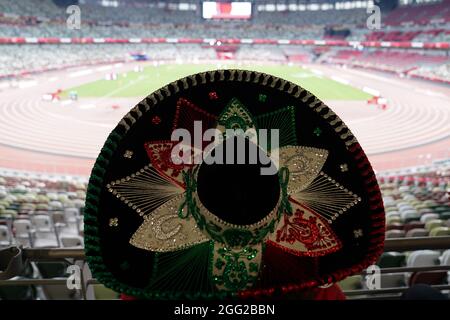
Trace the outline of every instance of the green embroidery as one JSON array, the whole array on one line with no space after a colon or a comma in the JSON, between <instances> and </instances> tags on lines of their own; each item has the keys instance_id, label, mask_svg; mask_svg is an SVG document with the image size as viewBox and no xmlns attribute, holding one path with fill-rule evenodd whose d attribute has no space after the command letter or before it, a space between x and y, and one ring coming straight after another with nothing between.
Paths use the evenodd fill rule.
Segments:
<instances>
[{"instance_id":1,"label":"green embroidery","mask_svg":"<svg viewBox=\"0 0 450 320\"><path fill-rule=\"evenodd\" d=\"M273 129L279 129L279 145L276 147L281 147L291 145L297 145L297 137L295 117L295 106L288 106L281 109L262 114L263 115L254 116L255 123L258 128ZM268 130L267 135L267 150L265 151L270 151L272 149L271 145L271 132L272 131Z\"/></svg>"},{"instance_id":2,"label":"green embroidery","mask_svg":"<svg viewBox=\"0 0 450 320\"><path fill-rule=\"evenodd\" d=\"M244 289L255 281L257 277L256 275L259 270L258 264L254 262L249 262L247 266L246 260L250 261L256 258L258 251L250 247L244 247L241 251L235 252L225 247L217 249L218 256L215 263L215 268L221 271L223 269L222 273L213 278L216 284L225 287L226 289L235 291Z\"/></svg>"},{"instance_id":3,"label":"green embroidery","mask_svg":"<svg viewBox=\"0 0 450 320\"><path fill-rule=\"evenodd\" d=\"M314 134L318 137L321 135L322 131L319 127L316 127L314 131Z\"/></svg>"},{"instance_id":4,"label":"green embroidery","mask_svg":"<svg viewBox=\"0 0 450 320\"><path fill-rule=\"evenodd\" d=\"M186 196L185 200L180 206L178 210L178 216L182 219L186 219L189 215L190 214L194 216L195 216L197 211L198 211L198 207L196 205L195 201L192 197L193 192L195 192L197 184L193 174L191 170L190 170L186 172L182 172L183 176L183 178L186 188ZM186 213L184 216L183 211L183 210L186 206ZM194 170L198 170L197 166Z\"/></svg>"},{"instance_id":5,"label":"green embroidery","mask_svg":"<svg viewBox=\"0 0 450 320\"><path fill-rule=\"evenodd\" d=\"M255 123L250 113L244 105L237 99L233 98L228 104L219 116L218 123L227 129L241 129L245 132L248 128L255 128Z\"/></svg>"},{"instance_id":6,"label":"green embroidery","mask_svg":"<svg viewBox=\"0 0 450 320\"><path fill-rule=\"evenodd\" d=\"M289 200L288 190L287 189L289 181L289 171L287 167L283 167L279 169L279 178L282 195L280 205L278 209L278 214L280 218L283 213L292 214L292 208L290 203Z\"/></svg>"}]
</instances>

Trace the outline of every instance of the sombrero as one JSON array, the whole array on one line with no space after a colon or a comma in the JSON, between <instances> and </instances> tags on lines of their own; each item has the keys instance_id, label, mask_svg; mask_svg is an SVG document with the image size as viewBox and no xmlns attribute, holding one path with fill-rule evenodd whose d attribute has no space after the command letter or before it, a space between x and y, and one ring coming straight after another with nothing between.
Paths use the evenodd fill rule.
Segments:
<instances>
[{"instance_id":1,"label":"sombrero","mask_svg":"<svg viewBox=\"0 0 450 320\"><path fill-rule=\"evenodd\" d=\"M362 270L377 261L384 244L384 208L376 178L367 158L354 136L338 116L314 95L295 84L268 74L242 70L218 70L192 75L171 83L146 97L123 118L108 137L93 168L87 192L85 211L85 251L90 268L97 279L111 289L135 297L153 299L184 299L277 296L309 288L330 285Z\"/></svg>"}]
</instances>

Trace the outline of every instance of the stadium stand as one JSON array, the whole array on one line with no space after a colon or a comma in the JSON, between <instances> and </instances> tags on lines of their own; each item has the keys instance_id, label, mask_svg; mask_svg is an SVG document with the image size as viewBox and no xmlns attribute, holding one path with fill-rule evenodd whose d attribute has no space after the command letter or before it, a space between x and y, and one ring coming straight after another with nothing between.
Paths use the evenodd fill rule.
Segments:
<instances>
[{"instance_id":1,"label":"stadium stand","mask_svg":"<svg viewBox=\"0 0 450 320\"><path fill-rule=\"evenodd\" d=\"M332 63L344 64L353 66L398 73L407 73L418 68L431 68L439 66L449 62L449 58L443 53L426 54L414 51L384 50L370 50L366 51L350 50L338 50L333 54L328 56L327 62Z\"/></svg>"},{"instance_id":2,"label":"stadium stand","mask_svg":"<svg viewBox=\"0 0 450 320\"><path fill-rule=\"evenodd\" d=\"M61 177L41 177L31 178L19 173L4 173L0 180L0 245L4 247L19 243L26 248L83 248L83 229L82 218L86 186L86 182L79 178ZM395 176L388 175L379 177L386 213L386 239L437 237L450 236L450 170L441 170L436 172ZM395 268L406 268L450 266L450 250L410 250L405 252L395 251L386 251L381 257L377 265L382 269ZM450 277L446 270L433 272L403 272L381 273L381 289L396 288L403 288L419 283L426 283L432 285L445 285ZM64 266L60 264L49 265L41 262L35 265L36 270L27 278L36 279L64 279ZM366 278L362 275L348 278L339 284L352 295L368 289ZM62 287L48 285L34 294L44 300L64 295ZM96 283L91 280L88 295L92 298L101 298L104 289L106 298L112 298L101 285L92 286ZM29 298L35 288L31 285L21 298ZM65 292L66 299L82 299L81 295L75 295ZM13 293L2 290L4 298ZM86 274L90 273L85 264Z\"/></svg>"}]
</instances>

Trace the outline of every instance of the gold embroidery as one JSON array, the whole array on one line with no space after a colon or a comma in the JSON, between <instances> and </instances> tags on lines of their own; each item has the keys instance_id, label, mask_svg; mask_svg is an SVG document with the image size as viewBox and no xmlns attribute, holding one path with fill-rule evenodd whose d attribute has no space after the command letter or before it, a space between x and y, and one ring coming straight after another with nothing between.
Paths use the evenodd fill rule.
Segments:
<instances>
[{"instance_id":1,"label":"gold embroidery","mask_svg":"<svg viewBox=\"0 0 450 320\"><path fill-rule=\"evenodd\" d=\"M147 250L157 252L165 252L183 249L209 240L199 230L195 221L191 216L181 220L178 215L178 210L183 200L183 196L178 196L164 204L150 214L144 217L144 221L134 234L130 240L130 244L136 247Z\"/></svg>"},{"instance_id":2,"label":"gold embroidery","mask_svg":"<svg viewBox=\"0 0 450 320\"><path fill-rule=\"evenodd\" d=\"M328 156L328 150L302 146L287 146L279 149L280 167L286 167L289 169L290 177L288 188L288 193L291 194L305 189L317 176L320 172Z\"/></svg>"}]
</instances>

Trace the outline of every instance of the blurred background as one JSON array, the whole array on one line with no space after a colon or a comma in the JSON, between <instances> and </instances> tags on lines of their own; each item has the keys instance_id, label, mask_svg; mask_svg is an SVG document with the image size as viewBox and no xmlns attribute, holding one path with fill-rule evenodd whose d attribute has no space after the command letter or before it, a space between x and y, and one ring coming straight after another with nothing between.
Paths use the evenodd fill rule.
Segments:
<instances>
[{"instance_id":1,"label":"blurred background","mask_svg":"<svg viewBox=\"0 0 450 320\"><path fill-rule=\"evenodd\" d=\"M144 0L0 0L0 248L18 244L26 248L83 248L83 207L88 176L103 143L118 121L138 102L154 90L176 79L197 72L221 68L241 68L267 72L299 84L326 102L346 123L362 145L377 174L386 206L387 238L395 239L377 264L383 269L380 290L368 290L364 275L348 278L340 284L349 297L372 298L376 295L388 298L398 298L402 291L416 283L430 283L448 295L450 255L450 206L450 0L388 0L384 1L298 0L219 1L179 0L158 1ZM12 280L0 280L0 299L87 299L116 298L115 294L89 278L89 271L79 250L50 262L42 258L52 250L39 255L29 254L26 270ZM68 289L66 285L67 266L76 263L84 273L83 290Z\"/></svg>"}]
</instances>

